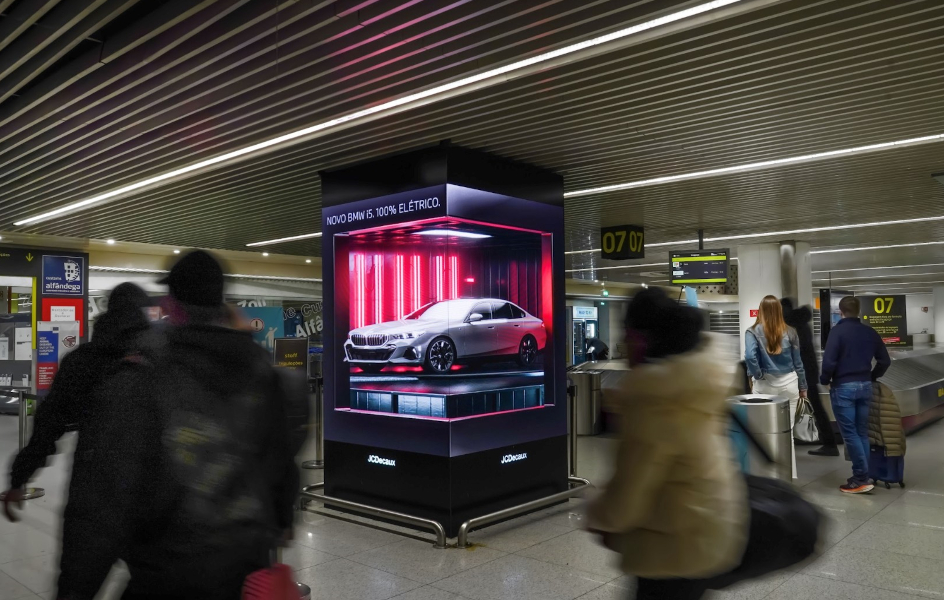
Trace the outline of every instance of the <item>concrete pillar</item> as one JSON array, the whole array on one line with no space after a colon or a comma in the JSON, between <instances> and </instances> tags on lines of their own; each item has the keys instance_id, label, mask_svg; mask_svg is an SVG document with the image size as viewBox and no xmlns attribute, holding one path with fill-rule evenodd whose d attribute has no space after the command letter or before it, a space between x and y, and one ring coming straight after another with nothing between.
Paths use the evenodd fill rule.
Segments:
<instances>
[{"instance_id":1,"label":"concrete pillar","mask_svg":"<svg viewBox=\"0 0 944 600\"><path fill-rule=\"evenodd\" d=\"M782 292L782 284L780 272L780 248L778 243L747 245L738 247L738 270L740 338L740 348L742 357L744 352L744 331L755 323L756 317L750 316L750 311L757 309L763 297L769 294L780 296Z\"/></svg>"},{"instance_id":2,"label":"concrete pillar","mask_svg":"<svg viewBox=\"0 0 944 600\"><path fill-rule=\"evenodd\" d=\"M757 320L749 312L758 308L761 300L767 295L792 298L795 306L808 305L812 303L812 293L810 251L809 244L804 242L782 242L738 246L738 272L740 327L742 333L740 342L742 355L744 348L743 332Z\"/></svg>"},{"instance_id":3,"label":"concrete pillar","mask_svg":"<svg viewBox=\"0 0 944 600\"><path fill-rule=\"evenodd\" d=\"M941 343L944 339L944 287L935 287L933 290L933 298L934 304L933 308L934 322L934 339L936 343Z\"/></svg>"}]
</instances>

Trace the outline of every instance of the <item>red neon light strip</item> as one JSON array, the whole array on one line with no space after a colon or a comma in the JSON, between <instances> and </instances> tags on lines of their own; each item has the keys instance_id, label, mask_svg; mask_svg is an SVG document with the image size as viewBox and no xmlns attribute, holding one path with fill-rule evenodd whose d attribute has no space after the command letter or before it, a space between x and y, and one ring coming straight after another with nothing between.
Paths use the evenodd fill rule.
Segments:
<instances>
[{"instance_id":1,"label":"red neon light strip","mask_svg":"<svg viewBox=\"0 0 944 600\"><path fill-rule=\"evenodd\" d=\"M383 260L384 258L382 254L375 254L373 259L374 267L374 323L379 323L383 322L383 302L384 298L383 291Z\"/></svg>"},{"instance_id":2,"label":"red neon light strip","mask_svg":"<svg viewBox=\"0 0 944 600\"><path fill-rule=\"evenodd\" d=\"M421 283L421 277L422 273L420 256L414 255L412 258L412 283L413 287L412 308L411 312L418 310L422 306L421 293L422 288Z\"/></svg>"},{"instance_id":3,"label":"red neon light strip","mask_svg":"<svg viewBox=\"0 0 944 600\"><path fill-rule=\"evenodd\" d=\"M443 301L443 271L444 267L443 263L444 261L442 256L435 256L435 263L436 293L436 301Z\"/></svg>"},{"instance_id":4,"label":"red neon light strip","mask_svg":"<svg viewBox=\"0 0 944 600\"><path fill-rule=\"evenodd\" d=\"M398 321L403 318L405 305L404 300L404 255L398 254L395 258L395 317Z\"/></svg>"},{"instance_id":5,"label":"red neon light strip","mask_svg":"<svg viewBox=\"0 0 944 600\"><path fill-rule=\"evenodd\" d=\"M450 256L449 260L450 264L449 283L449 299L456 299L459 297L458 290L458 262L456 256Z\"/></svg>"},{"instance_id":6,"label":"red neon light strip","mask_svg":"<svg viewBox=\"0 0 944 600\"><path fill-rule=\"evenodd\" d=\"M365 258L363 254L357 253L354 255L355 263L354 302L355 315L354 313L354 328L358 328L364 326L365 322L365 288L366 284L365 269Z\"/></svg>"}]
</instances>

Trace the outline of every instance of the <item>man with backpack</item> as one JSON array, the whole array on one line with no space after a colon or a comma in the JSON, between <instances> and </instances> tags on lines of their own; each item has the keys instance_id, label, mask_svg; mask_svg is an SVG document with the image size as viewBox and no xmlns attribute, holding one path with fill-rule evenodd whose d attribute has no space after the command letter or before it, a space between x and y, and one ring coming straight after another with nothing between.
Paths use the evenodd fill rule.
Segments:
<instances>
[{"instance_id":1,"label":"man with backpack","mask_svg":"<svg viewBox=\"0 0 944 600\"><path fill-rule=\"evenodd\" d=\"M230 315L223 303L223 268L206 252L194 251L179 259L165 280L170 290L170 326L163 333L163 346L155 359L147 363L130 364L110 380L103 393L108 400L108 422L98 429L111 440L112 451L100 457L100 486L105 493L98 510L109 518L97 533L90 531L83 549L72 556L71 568L82 571L82 581L61 598L92 599L116 559L125 560L131 577L124 598L133 600L199 598L206 600L238 598L246 576L270 565L270 553L293 527L293 503L298 491L298 475L294 460L295 445L288 421L289 406L298 399L290 398L266 351L255 343L249 333L230 327Z\"/></svg>"},{"instance_id":2,"label":"man with backpack","mask_svg":"<svg viewBox=\"0 0 944 600\"><path fill-rule=\"evenodd\" d=\"M869 412L873 394L872 383L884 374L892 363L882 339L874 329L862 323L859 318L860 305L857 298L849 296L841 299L839 305L842 318L829 334L823 356L821 381L822 385L830 385L830 396L833 409L842 437L852 462L853 476L839 488L844 493L867 493L875 487L869 480ZM873 369L873 358L876 362Z\"/></svg>"}]
</instances>

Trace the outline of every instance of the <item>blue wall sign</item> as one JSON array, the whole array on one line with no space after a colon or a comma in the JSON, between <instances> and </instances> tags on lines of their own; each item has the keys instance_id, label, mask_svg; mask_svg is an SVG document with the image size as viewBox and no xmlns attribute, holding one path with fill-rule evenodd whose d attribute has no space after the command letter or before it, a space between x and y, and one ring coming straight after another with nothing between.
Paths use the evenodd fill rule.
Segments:
<instances>
[{"instance_id":1,"label":"blue wall sign","mask_svg":"<svg viewBox=\"0 0 944 600\"><path fill-rule=\"evenodd\" d=\"M42 295L82 297L84 294L85 283L83 278L84 268L84 257L60 256L53 256L43 255L42 282Z\"/></svg>"}]
</instances>

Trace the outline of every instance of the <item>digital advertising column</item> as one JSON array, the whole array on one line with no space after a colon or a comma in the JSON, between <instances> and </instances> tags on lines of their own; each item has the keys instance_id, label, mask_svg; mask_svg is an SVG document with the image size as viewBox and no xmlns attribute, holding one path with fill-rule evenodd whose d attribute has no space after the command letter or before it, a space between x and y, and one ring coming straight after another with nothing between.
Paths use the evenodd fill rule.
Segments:
<instances>
[{"instance_id":1,"label":"digital advertising column","mask_svg":"<svg viewBox=\"0 0 944 600\"><path fill-rule=\"evenodd\" d=\"M441 145L321 173L323 202L325 424L326 494L440 521L452 537L464 520L567 489L567 430L563 272L563 180L552 172L460 147Z\"/></svg>"}]
</instances>

